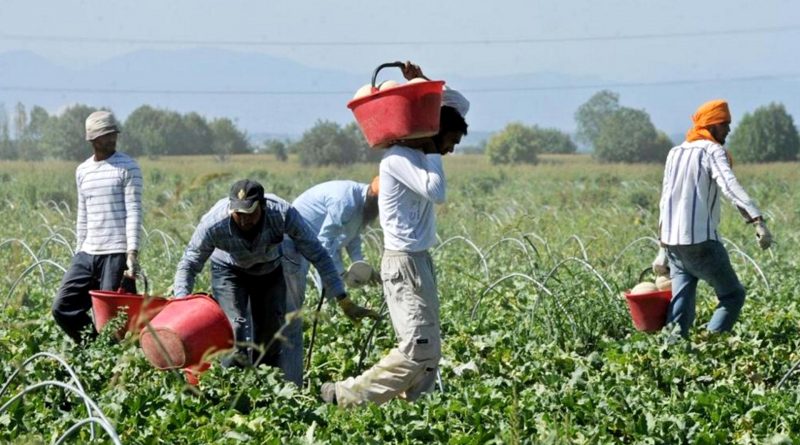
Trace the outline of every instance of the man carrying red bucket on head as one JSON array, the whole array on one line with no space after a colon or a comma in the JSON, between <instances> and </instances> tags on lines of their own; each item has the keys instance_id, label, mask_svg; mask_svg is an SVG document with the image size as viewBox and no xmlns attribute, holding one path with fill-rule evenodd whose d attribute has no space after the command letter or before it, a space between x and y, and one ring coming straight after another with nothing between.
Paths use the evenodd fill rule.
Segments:
<instances>
[{"instance_id":1,"label":"man carrying red bucket on head","mask_svg":"<svg viewBox=\"0 0 800 445\"><path fill-rule=\"evenodd\" d=\"M237 352L223 360L223 365L245 366L263 364L278 367L281 342L273 337L284 323L286 300L286 286L281 264L281 245L286 235L292 240L298 252L316 267L321 276L327 297L336 299L348 318L355 320L368 316L377 317L375 313L351 302L345 292L343 283L330 256L317 239L317 235L290 204L274 195L265 195L262 185L252 180L240 180L233 184L229 197L218 201L199 223L178 265L173 286L174 294L180 298L191 294L196 277L210 256L213 297L219 304L233 326Z\"/></svg>"},{"instance_id":2,"label":"man carrying red bucket on head","mask_svg":"<svg viewBox=\"0 0 800 445\"><path fill-rule=\"evenodd\" d=\"M745 290L733 269L717 229L720 219L721 194L733 202L747 222L754 225L759 246L764 250L770 247L772 239L759 210L739 183L732 170L731 158L723 145L730 130L731 116L726 101L714 100L700 106L692 118L694 126L687 133L685 142L671 149L666 160L660 204L659 231L662 248L653 264L653 270L658 275L671 274L672 297L667 314L667 326L678 326L683 337L687 337L695 317L695 299L698 280L707 281L714 289L719 302L707 328L711 332L730 331L737 320L745 299Z\"/></svg>"},{"instance_id":3,"label":"man carrying red bucket on head","mask_svg":"<svg viewBox=\"0 0 800 445\"><path fill-rule=\"evenodd\" d=\"M397 396L411 402L433 388L441 352L441 343L438 294L433 263L428 251L436 242L435 214L434 204L444 203L446 184L441 157L451 152L467 132L467 125L464 119L470 104L459 92L446 88L443 95L438 133L433 136L410 140L400 140L386 151L380 164L379 213L384 236L384 252L381 267L384 295L398 340L397 346L371 368L359 376L323 384L321 390L323 400L345 407L363 404L368 402L383 403ZM407 61L403 68L404 78L409 79L424 77L419 67Z\"/></svg>"}]
</instances>

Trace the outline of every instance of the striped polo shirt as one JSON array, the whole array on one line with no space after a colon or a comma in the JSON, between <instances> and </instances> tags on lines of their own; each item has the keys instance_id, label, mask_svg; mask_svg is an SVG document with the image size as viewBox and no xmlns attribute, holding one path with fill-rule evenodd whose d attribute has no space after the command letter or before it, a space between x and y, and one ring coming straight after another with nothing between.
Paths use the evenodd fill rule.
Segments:
<instances>
[{"instance_id":1,"label":"striped polo shirt","mask_svg":"<svg viewBox=\"0 0 800 445\"><path fill-rule=\"evenodd\" d=\"M117 151L107 159L96 162L93 155L76 168L76 178L78 198L77 227L77 250L95 255L102 254L123 253L127 251L139 249L142 220L142 210L141 201L143 180L139 165L130 157Z\"/></svg>"},{"instance_id":2,"label":"striped polo shirt","mask_svg":"<svg viewBox=\"0 0 800 445\"><path fill-rule=\"evenodd\" d=\"M761 215L759 210L737 180L731 168L725 149L716 142L707 140L689 141L670 149L665 166L660 204L660 241L667 245L687 245L696 244L709 240L721 240L717 229L720 221L720 195L724 195L737 207L745 212L751 219Z\"/></svg>"}]
</instances>

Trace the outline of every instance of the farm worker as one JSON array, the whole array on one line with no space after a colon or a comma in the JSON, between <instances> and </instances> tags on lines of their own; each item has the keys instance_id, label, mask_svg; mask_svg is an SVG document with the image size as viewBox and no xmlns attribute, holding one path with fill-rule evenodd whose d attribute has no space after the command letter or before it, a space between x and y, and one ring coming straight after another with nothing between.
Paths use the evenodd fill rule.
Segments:
<instances>
[{"instance_id":1,"label":"farm worker","mask_svg":"<svg viewBox=\"0 0 800 445\"><path fill-rule=\"evenodd\" d=\"M214 299L218 302L233 326L237 350L223 361L223 365L243 366L264 364L277 367L281 343L276 335L284 323L286 300L286 286L281 263L281 245L285 235L291 239L299 252L315 266L321 275L327 298L336 300L348 319L358 320L371 312L355 304L347 297L343 283L332 260L306 222L290 204L274 195L265 195L262 185L255 181L246 179L235 182L231 187L229 197L219 200L201 219L178 265L173 286L174 295L183 298L192 292L197 274L201 271L207 259L211 257L211 281Z\"/></svg>"},{"instance_id":2,"label":"farm worker","mask_svg":"<svg viewBox=\"0 0 800 445\"><path fill-rule=\"evenodd\" d=\"M434 206L445 201L446 182L442 164L442 156L452 152L463 136L467 134L467 125L464 119L470 103L456 90L446 89L444 93L438 134L430 137L401 141L386 150L380 163L379 218L384 235L384 251L381 267L384 294L393 326L398 340L397 346L369 370L358 376L337 382L327 382L321 386L321 398L327 402L346 407L363 404L367 402L383 403L397 396L411 402L433 388L441 352L439 301L433 262L428 251L436 242L436 226ZM407 62L402 72L407 79L424 76L417 65Z\"/></svg>"},{"instance_id":3,"label":"farm worker","mask_svg":"<svg viewBox=\"0 0 800 445\"><path fill-rule=\"evenodd\" d=\"M660 204L660 241L663 248L653 265L656 274L663 274L669 270L672 286L672 299L668 309L667 324L678 324L682 336L687 337L695 317L696 288L699 278L713 286L718 299L718 305L708 325L709 332L730 331L738 317L745 299L745 290L734 271L718 230L721 194L725 196L736 206L746 222L754 225L757 241L762 249L770 248L772 237L759 210L739 183L732 170L731 159L723 145L730 130L731 116L726 101L714 100L700 106L692 118L694 125L687 133L685 142L671 149L666 160Z\"/></svg>"},{"instance_id":4,"label":"farm worker","mask_svg":"<svg viewBox=\"0 0 800 445\"><path fill-rule=\"evenodd\" d=\"M59 326L78 344L97 335L95 331L85 332L92 323L87 311L92 307L89 290L118 290L122 284L127 291L135 292L134 280L139 270L138 255L142 222L142 175L138 164L130 157L116 150L116 142L120 129L112 113L108 111L97 111L90 114L85 121L85 138L92 145L93 155L76 168L76 178L78 202L77 215L77 247L69 268L63 278L57 295L52 307L52 314ZM123 275L131 279L123 281Z\"/></svg>"},{"instance_id":5,"label":"farm worker","mask_svg":"<svg viewBox=\"0 0 800 445\"><path fill-rule=\"evenodd\" d=\"M363 261L361 233L378 215L378 176L369 185L347 180L330 181L316 185L304 192L293 201L292 205L308 224L319 241L333 260L338 275L343 276L345 272L341 250L346 249L351 261ZM298 254L293 241L287 237L284 242L283 268L286 277L287 293L286 312L290 313L303 307L309 262ZM287 379L300 386L302 382L303 358L302 319L298 317L293 319L284 333L287 340L281 351L280 363ZM379 275L373 269L371 273L379 282ZM377 318L378 314L371 311L370 315Z\"/></svg>"}]
</instances>

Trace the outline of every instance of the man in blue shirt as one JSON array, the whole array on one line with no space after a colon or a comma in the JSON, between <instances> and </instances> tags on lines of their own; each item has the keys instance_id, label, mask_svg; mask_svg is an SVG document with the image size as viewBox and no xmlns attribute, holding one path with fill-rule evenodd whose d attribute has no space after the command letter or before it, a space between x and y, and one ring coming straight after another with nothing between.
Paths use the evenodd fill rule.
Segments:
<instances>
[{"instance_id":1,"label":"man in blue shirt","mask_svg":"<svg viewBox=\"0 0 800 445\"><path fill-rule=\"evenodd\" d=\"M328 181L310 188L293 201L292 205L307 222L323 247L332 258L338 275L342 276L345 271L342 258L341 249L346 249L351 261L363 261L360 233L378 216L378 178L376 177L370 185L347 180ZM286 309L288 313L299 310L303 307L306 287L306 278L309 268L309 262L298 253L293 241L287 237L284 244L284 269L287 285L287 296ZM302 386L303 356L302 317L295 317L285 332L287 340L281 352L280 364L288 380ZM373 270L372 275L378 281L380 276ZM368 316L377 317L377 313L371 312Z\"/></svg>"},{"instance_id":2,"label":"man in blue shirt","mask_svg":"<svg viewBox=\"0 0 800 445\"><path fill-rule=\"evenodd\" d=\"M291 239L300 253L317 268L322 278L327 297L336 299L344 312L353 321L368 315L369 311L352 303L346 295L343 283L332 260L305 221L291 205L274 195L265 195L262 185L252 180L241 180L232 185L229 197L218 201L199 223L177 267L173 288L176 297L184 297L192 292L196 276L210 256L213 297L218 302L233 326L237 351L223 361L223 365L242 366L264 364L277 367L281 343L272 339L284 323L286 287L281 264L281 245L285 235Z\"/></svg>"}]
</instances>

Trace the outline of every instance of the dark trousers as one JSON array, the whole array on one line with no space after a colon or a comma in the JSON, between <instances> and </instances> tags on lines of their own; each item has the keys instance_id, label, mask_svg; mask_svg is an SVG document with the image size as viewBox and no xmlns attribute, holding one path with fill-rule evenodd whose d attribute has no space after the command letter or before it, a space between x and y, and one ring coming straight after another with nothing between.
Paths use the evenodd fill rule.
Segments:
<instances>
[{"instance_id":1,"label":"dark trousers","mask_svg":"<svg viewBox=\"0 0 800 445\"><path fill-rule=\"evenodd\" d=\"M89 290L108 290L115 291L119 289L122 282L123 273L126 268L126 254L120 253L101 255L93 255L83 252L78 252L73 258L70 266L63 278L57 295L52 307L52 314L58 325L77 343L81 343L89 338L83 338L85 327L92 325L92 321L88 313L92 306ZM125 280L125 290L129 292L136 292L134 280ZM90 336L92 339L97 334L92 329Z\"/></svg>"},{"instance_id":2,"label":"dark trousers","mask_svg":"<svg viewBox=\"0 0 800 445\"><path fill-rule=\"evenodd\" d=\"M281 266L267 274L254 276L220 264L212 263L211 271L213 298L218 302L233 326L236 344L236 352L222 361L223 366L241 366L265 364L274 367L278 367L281 341L272 338L284 323L286 307L286 286Z\"/></svg>"}]
</instances>

